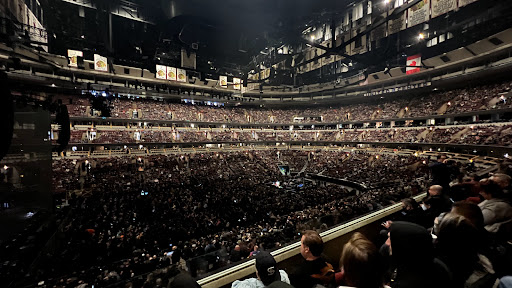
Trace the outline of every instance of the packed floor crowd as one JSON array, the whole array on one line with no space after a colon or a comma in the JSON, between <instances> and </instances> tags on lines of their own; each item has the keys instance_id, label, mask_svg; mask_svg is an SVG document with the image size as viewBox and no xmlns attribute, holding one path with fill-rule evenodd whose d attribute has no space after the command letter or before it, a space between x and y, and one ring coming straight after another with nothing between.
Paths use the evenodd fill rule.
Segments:
<instances>
[{"instance_id":1,"label":"packed floor crowd","mask_svg":"<svg viewBox=\"0 0 512 288\"><path fill-rule=\"evenodd\" d=\"M188 121L243 123L284 123L303 122L302 118L314 120L305 122L315 122L334 123L342 121L353 121L413 117L443 114L455 114L473 111L503 108L511 108L510 93L512 82L508 81L503 83L434 93L424 96L413 98L381 99L375 103L350 104L338 107L297 109L281 109L223 108L208 106L177 104L142 98L115 98L110 102L112 118L131 119ZM88 98L61 95L54 98L63 99L63 103L67 104L70 116L75 117L89 117L93 116Z\"/></svg>"},{"instance_id":2,"label":"packed floor crowd","mask_svg":"<svg viewBox=\"0 0 512 288\"><path fill-rule=\"evenodd\" d=\"M64 245L55 255L48 255L50 263L39 268L38 278L62 286L67 280L77 285L81 281L103 286L165 267L171 262L178 263L195 274L209 271L208 265L212 264L215 268L247 258L253 250L264 249L270 250L284 245L297 237L297 233L305 229L323 229L399 201L414 191L408 188L427 176L424 168L412 169L413 163L421 160L394 156L373 157L368 154L353 153L349 155L323 151L313 152L289 152L278 155L277 151L251 151L253 152L195 154L172 156L152 156L139 159L128 157L101 159L91 159L87 162L66 159L54 161L54 184L56 193L75 190L92 192L89 196L71 199L72 216L61 233ZM290 164L296 172L306 165L306 171L315 173L325 166L336 171L332 175L338 175L344 171L351 181L365 183L371 188L367 194L335 185L324 185L314 182L292 180L283 176L278 169L278 164ZM379 190L380 179L368 175L378 175L379 165L388 166L389 180L400 182L402 188ZM349 171L338 166L351 167L365 165L371 174L364 170ZM212 254L219 258L211 263L208 259Z\"/></svg>"},{"instance_id":3,"label":"packed floor crowd","mask_svg":"<svg viewBox=\"0 0 512 288\"><path fill-rule=\"evenodd\" d=\"M465 126L417 128L373 129L356 129L311 131L303 130L290 131L276 130L272 132L256 130L245 130L227 129L223 131L190 129L186 130L160 130L154 129L132 130L97 130L94 139L89 139L87 130L71 130L70 143L99 143L104 144L139 143L166 143L221 142L233 142L237 143L250 141L257 142L269 141L273 142L306 141L377 142L412 143L450 143L455 144L478 145L511 146L512 136L512 125L485 125L471 126Z\"/></svg>"},{"instance_id":4,"label":"packed floor crowd","mask_svg":"<svg viewBox=\"0 0 512 288\"><path fill-rule=\"evenodd\" d=\"M464 287L468 288L487 287L508 288L512 283L512 247L510 243L512 235L511 177L509 175L512 171L510 165L499 165L499 172L487 178L481 179L470 171L462 167L440 154L429 166L431 177L427 196L419 203L413 198L402 199L402 210L392 219L382 223L381 239L375 238L371 241L361 233L355 232L342 248L341 256L323 254L324 245L322 237L315 231L307 230L302 233L300 251L302 261L282 271L272 255L264 251L259 252L254 259L257 277L232 282L232 288L261 287L293 287L297 288L326 287L362 287L366 288L403 287ZM453 173L458 173L458 177L452 180Z\"/></svg>"}]
</instances>

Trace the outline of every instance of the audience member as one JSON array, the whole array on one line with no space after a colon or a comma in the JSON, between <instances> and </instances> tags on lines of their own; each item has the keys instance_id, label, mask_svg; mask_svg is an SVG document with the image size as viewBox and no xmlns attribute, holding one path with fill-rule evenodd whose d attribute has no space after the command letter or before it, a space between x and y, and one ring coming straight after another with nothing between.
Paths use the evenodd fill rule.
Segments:
<instances>
[{"instance_id":1,"label":"audience member","mask_svg":"<svg viewBox=\"0 0 512 288\"><path fill-rule=\"evenodd\" d=\"M437 238L437 243L436 247L440 259L448 266L453 277L453 287L492 287L496 280L495 273L489 259L483 255L479 254L483 243L482 239L484 236L481 231L468 220L464 216L452 213L448 213L441 221Z\"/></svg>"},{"instance_id":2,"label":"audience member","mask_svg":"<svg viewBox=\"0 0 512 288\"><path fill-rule=\"evenodd\" d=\"M393 223L390 228L390 235L387 241L394 265L396 265L396 277L394 281L391 285L393 288L410 287L428 288L435 287L452 287L452 280L447 266L439 260L434 257L432 240L431 236L425 228L413 223L397 221Z\"/></svg>"},{"instance_id":3,"label":"audience member","mask_svg":"<svg viewBox=\"0 0 512 288\"><path fill-rule=\"evenodd\" d=\"M281 281L290 284L290 281L286 272L277 268L277 264L273 256L269 252L265 251L260 251L255 257L255 262L256 274L257 278L252 278L241 281L237 280L232 283L232 288L259 288L268 287L272 283L276 281Z\"/></svg>"},{"instance_id":4,"label":"audience member","mask_svg":"<svg viewBox=\"0 0 512 288\"><path fill-rule=\"evenodd\" d=\"M343 277L343 282L348 286L362 288L383 288L383 271L378 251L374 244L368 240L365 236L360 233L356 232L344 246L342 252L339 265L342 271Z\"/></svg>"},{"instance_id":5,"label":"audience member","mask_svg":"<svg viewBox=\"0 0 512 288\"><path fill-rule=\"evenodd\" d=\"M331 283L334 279L334 271L331 264L330 264L322 257L323 247L323 241L320 235L315 231L307 230L302 233L300 252L304 259L296 268L296 269L290 276L291 284L296 288L310 288L318 284L322 285Z\"/></svg>"},{"instance_id":6,"label":"audience member","mask_svg":"<svg viewBox=\"0 0 512 288\"><path fill-rule=\"evenodd\" d=\"M432 185L440 185L444 189L445 195L449 191L450 187L449 187L451 172L447 165L445 163L447 159L446 155L441 154L437 156L437 161L434 161L428 165L431 171L432 179Z\"/></svg>"},{"instance_id":7,"label":"audience member","mask_svg":"<svg viewBox=\"0 0 512 288\"><path fill-rule=\"evenodd\" d=\"M479 204L478 204L482 211L483 215L485 228L490 232L497 232L502 224L511 220L512 218L512 208L510 204L503 200L504 195L502 189L497 183L492 180L486 179L481 180L481 188L482 186L481 194L485 200Z\"/></svg>"}]
</instances>

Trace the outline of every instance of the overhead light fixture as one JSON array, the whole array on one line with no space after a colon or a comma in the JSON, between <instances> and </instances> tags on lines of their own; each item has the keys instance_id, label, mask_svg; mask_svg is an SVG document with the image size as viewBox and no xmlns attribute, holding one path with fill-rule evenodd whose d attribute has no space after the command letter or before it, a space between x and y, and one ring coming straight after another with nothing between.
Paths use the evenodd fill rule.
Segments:
<instances>
[{"instance_id":1,"label":"overhead light fixture","mask_svg":"<svg viewBox=\"0 0 512 288\"><path fill-rule=\"evenodd\" d=\"M313 35L310 36L311 41L314 41L315 40L315 36Z\"/></svg>"},{"instance_id":2,"label":"overhead light fixture","mask_svg":"<svg viewBox=\"0 0 512 288\"><path fill-rule=\"evenodd\" d=\"M418 38L420 40L424 39L425 37L426 36L422 33L419 33Z\"/></svg>"}]
</instances>

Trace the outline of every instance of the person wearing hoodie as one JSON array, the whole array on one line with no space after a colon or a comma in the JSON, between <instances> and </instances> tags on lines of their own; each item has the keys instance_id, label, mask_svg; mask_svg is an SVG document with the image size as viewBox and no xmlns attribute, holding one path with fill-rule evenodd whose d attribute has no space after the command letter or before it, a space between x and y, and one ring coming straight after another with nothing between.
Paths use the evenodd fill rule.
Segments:
<instances>
[{"instance_id":1,"label":"person wearing hoodie","mask_svg":"<svg viewBox=\"0 0 512 288\"><path fill-rule=\"evenodd\" d=\"M387 242L394 267L396 267L396 276L390 287L397 288L413 287L415 288L452 287L452 277L446 265L438 259L434 258L434 250L431 236L425 228L417 224L398 221L391 224L389 235Z\"/></svg>"}]
</instances>

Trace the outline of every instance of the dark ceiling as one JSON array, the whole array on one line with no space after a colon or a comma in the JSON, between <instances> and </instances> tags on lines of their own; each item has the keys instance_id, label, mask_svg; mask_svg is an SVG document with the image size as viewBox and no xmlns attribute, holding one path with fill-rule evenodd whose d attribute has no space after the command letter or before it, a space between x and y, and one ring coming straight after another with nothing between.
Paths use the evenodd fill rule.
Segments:
<instances>
[{"instance_id":1,"label":"dark ceiling","mask_svg":"<svg viewBox=\"0 0 512 288\"><path fill-rule=\"evenodd\" d=\"M197 53L198 63L215 63L215 67L241 67L249 64L252 59L267 47L275 47L281 44L296 44L302 42L301 33L307 26L319 23L330 23L332 17L339 21L350 0L344 0L188 0L92 0L99 9L85 9L85 16L77 17L79 6L56 0L48 0L45 12L49 31L52 36L50 46L53 53L65 55L68 49L79 49L93 53L99 53L132 62L122 63L128 65L141 65L145 67L154 67L154 59L163 59L158 52L165 52L170 62L162 64L179 65L180 47L189 47L193 43L200 44ZM136 8L137 12L156 25L147 24L116 16L112 23L113 47L108 49L108 18L105 12L109 7L120 6Z\"/></svg>"},{"instance_id":2,"label":"dark ceiling","mask_svg":"<svg viewBox=\"0 0 512 288\"><path fill-rule=\"evenodd\" d=\"M343 11L349 1L319 0L254 0L250 1L230 0L215 1L204 0L136 0L144 9L159 10L157 22L164 38L171 39L177 35L181 41L187 44L194 43L199 43L202 57L214 57L221 61L231 61L238 64L246 64L255 54L269 46L273 46L283 43L297 43L306 24L320 21L328 24L333 13ZM243 53L238 50L248 51Z\"/></svg>"}]
</instances>

